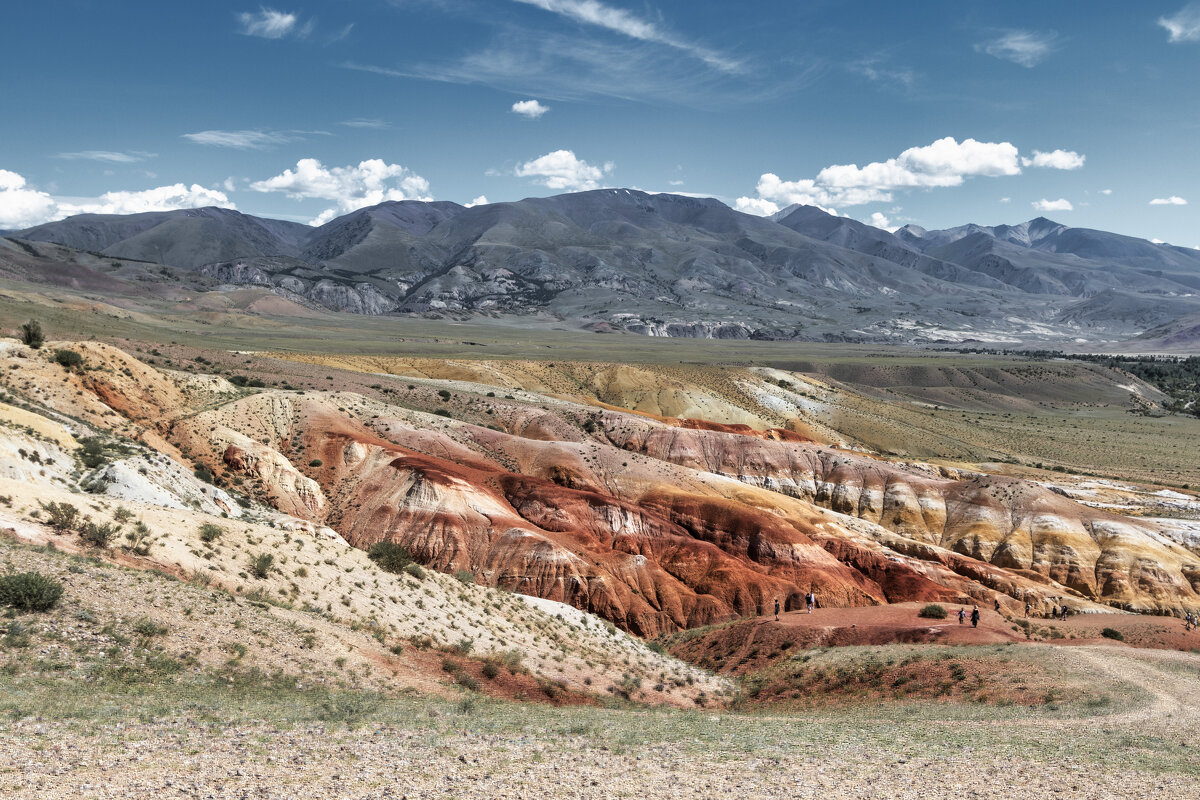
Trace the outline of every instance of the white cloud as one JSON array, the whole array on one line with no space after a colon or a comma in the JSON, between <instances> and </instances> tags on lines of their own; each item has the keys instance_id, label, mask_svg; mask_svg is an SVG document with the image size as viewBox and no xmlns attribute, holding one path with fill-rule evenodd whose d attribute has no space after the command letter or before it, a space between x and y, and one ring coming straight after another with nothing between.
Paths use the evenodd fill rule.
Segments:
<instances>
[{"instance_id":1,"label":"white cloud","mask_svg":"<svg viewBox=\"0 0 1200 800\"><path fill-rule=\"evenodd\" d=\"M229 131L209 130L193 133L183 134L182 137L194 143L208 146L223 147L237 149L267 149L274 146L294 141L295 134L271 131L253 130Z\"/></svg>"},{"instance_id":2,"label":"white cloud","mask_svg":"<svg viewBox=\"0 0 1200 800\"><path fill-rule=\"evenodd\" d=\"M1032 158L1022 158L1023 166L1028 167L1047 168L1065 170L1073 170L1083 167L1086 157L1076 152L1057 149L1048 153L1034 150Z\"/></svg>"},{"instance_id":3,"label":"white cloud","mask_svg":"<svg viewBox=\"0 0 1200 800\"><path fill-rule=\"evenodd\" d=\"M675 37L653 22L638 18L626 10L609 6L596 0L514 0L520 3L531 5L582 23L598 26L637 40L662 44L686 52L717 70L728 73L738 73L743 70L740 63L711 50Z\"/></svg>"},{"instance_id":4,"label":"white cloud","mask_svg":"<svg viewBox=\"0 0 1200 800\"><path fill-rule=\"evenodd\" d=\"M156 157L157 154L137 151L121 152L94 150L57 153L53 158L68 160L89 160L108 163L134 163Z\"/></svg>"},{"instance_id":5,"label":"white cloud","mask_svg":"<svg viewBox=\"0 0 1200 800\"><path fill-rule=\"evenodd\" d=\"M602 166L596 166L577 158L571 150L557 150L517 166L513 173L518 177L532 177L539 183L551 189L575 191L583 191L597 188L604 175L611 172L614 166L612 162L607 162Z\"/></svg>"},{"instance_id":6,"label":"white cloud","mask_svg":"<svg viewBox=\"0 0 1200 800\"><path fill-rule=\"evenodd\" d=\"M868 224L876 228L882 229L891 232L895 232L900 227L892 225L888 217L884 214L880 212L873 212Z\"/></svg>"},{"instance_id":7,"label":"white cloud","mask_svg":"<svg viewBox=\"0 0 1200 800\"><path fill-rule=\"evenodd\" d=\"M1189 3L1174 15L1170 17L1162 17L1157 20L1157 24L1168 31L1168 41L1174 43L1200 41L1200 3Z\"/></svg>"},{"instance_id":8,"label":"white cloud","mask_svg":"<svg viewBox=\"0 0 1200 800\"><path fill-rule=\"evenodd\" d=\"M1178 206L1187 205L1187 200L1178 196L1171 196L1166 198L1155 198L1150 201L1149 205L1176 205Z\"/></svg>"},{"instance_id":9,"label":"white cloud","mask_svg":"<svg viewBox=\"0 0 1200 800\"><path fill-rule=\"evenodd\" d=\"M1011 30L1005 32L995 39L975 45L975 50L998 58L1011 61L1027 68L1033 68L1052 52L1056 34L1017 30Z\"/></svg>"},{"instance_id":10,"label":"white cloud","mask_svg":"<svg viewBox=\"0 0 1200 800\"><path fill-rule=\"evenodd\" d=\"M1163 240L1157 238L1153 238L1149 241L1154 244L1165 244L1167 243Z\"/></svg>"},{"instance_id":11,"label":"white cloud","mask_svg":"<svg viewBox=\"0 0 1200 800\"><path fill-rule=\"evenodd\" d=\"M387 201L416 200L428 201L433 199L429 192L429 184L426 179L397 164L389 164L380 159L364 160L356 166L334 167L327 168L317 159L308 158L298 161L294 170L289 168L277 176L251 183L249 189L260 192L281 192L293 199L319 199L335 201L337 205L324 211L309 224L320 225L340 214Z\"/></svg>"},{"instance_id":12,"label":"white cloud","mask_svg":"<svg viewBox=\"0 0 1200 800\"><path fill-rule=\"evenodd\" d=\"M297 15L263 7L256 13L243 12L236 15L241 27L239 32L244 35L253 36L269 39L280 39L293 34L300 39L306 37L312 32L312 21L300 26Z\"/></svg>"},{"instance_id":13,"label":"white cloud","mask_svg":"<svg viewBox=\"0 0 1200 800\"><path fill-rule=\"evenodd\" d=\"M1108 196L1113 194L1113 190L1111 189L1104 189L1100 190L1101 195L1102 194Z\"/></svg>"},{"instance_id":14,"label":"white cloud","mask_svg":"<svg viewBox=\"0 0 1200 800\"><path fill-rule=\"evenodd\" d=\"M1003 197L1001 197L999 201L1002 204L1007 204L1011 203L1012 198L1007 196Z\"/></svg>"},{"instance_id":15,"label":"white cloud","mask_svg":"<svg viewBox=\"0 0 1200 800\"><path fill-rule=\"evenodd\" d=\"M761 174L756 187L758 198L780 207L798 203L825 207L853 206L876 202L893 202L893 191L904 189L948 187L960 186L968 177L1001 177L1021 174L1023 164L1051 168L1072 169L1083 163L1084 156L1070 151L1034 152L1033 158L1021 158L1017 148L1009 142L980 142L969 138L959 142L952 137L945 137L926 146L909 148L896 157L860 166L855 164L833 165L820 170L815 177L788 181L773 173ZM753 203L751 198L741 198L739 208L766 208L761 204Z\"/></svg>"},{"instance_id":16,"label":"white cloud","mask_svg":"<svg viewBox=\"0 0 1200 800\"><path fill-rule=\"evenodd\" d=\"M526 117L530 119L535 119L539 118L549 110L549 107L542 104L535 99L531 99L515 102L510 109L515 113Z\"/></svg>"},{"instance_id":17,"label":"white cloud","mask_svg":"<svg viewBox=\"0 0 1200 800\"><path fill-rule=\"evenodd\" d=\"M758 216L769 216L780 211L779 206L774 202L760 198L740 197L735 200L735 208L741 212Z\"/></svg>"},{"instance_id":18,"label":"white cloud","mask_svg":"<svg viewBox=\"0 0 1200 800\"><path fill-rule=\"evenodd\" d=\"M489 203L486 195L480 195L464 205L468 208L471 208L476 206L485 205Z\"/></svg>"},{"instance_id":19,"label":"white cloud","mask_svg":"<svg viewBox=\"0 0 1200 800\"><path fill-rule=\"evenodd\" d=\"M1049 200L1044 198L1031 204L1035 209L1042 212L1065 211L1072 211L1074 208L1070 201L1063 198L1055 200Z\"/></svg>"},{"instance_id":20,"label":"white cloud","mask_svg":"<svg viewBox=\"0 0 1200 800\"><path fill-rule=\"evenodd\" d=\"M45 192L29 188L24 177L14 172L0 169L0 228L24 228L81 213L108 214L123 214L214 206L236 208L224 193L195 184L188 186L181 183L139 191L112 191L95 198L56 198Z\"/></svg>"}]
</instances>

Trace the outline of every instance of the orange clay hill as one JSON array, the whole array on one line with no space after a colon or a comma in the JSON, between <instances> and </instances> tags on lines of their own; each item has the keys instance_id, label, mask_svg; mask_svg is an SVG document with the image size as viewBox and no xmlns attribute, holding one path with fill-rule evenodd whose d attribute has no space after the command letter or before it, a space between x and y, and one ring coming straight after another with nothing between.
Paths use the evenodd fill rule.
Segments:
<instances>
[{"instance_id":1,"label":"orange clay hill","mask_svg":"<svg viewBox=\"0 0 1200 800\"><path fill-rule=\"evenodd\" d=\"M359 549L384 540L404 545L419 562L445 572L470 571L480 583L566 603L604 617L630 632L647 637L763 614L779 599L785 611L801 608L804 594L813 589L826 607L864 608L892 603L971 602L1017 614L1028 602L1038 614L1065 600L1080 612L1121 609L1169 614L1200 605L1200 558L1154 524L1085 506L1031 482L871 457L781 431L755 432L736 419L669 420L570 398L458 380L380 376L373 392L237 388L222 378L159 369L106 344L57 343L35 352L9 340L2 355L6 389L26 405L70 423L76 435L126 436L191 470L212 475L221 497L264 505L313 526L326 526ZM59 347L81 352L86 369L65 369L50 356ZM94 491L105 492L106 481L83 475ZM861 612L864 632L879 612Z\"/></svg>"}]
</instances>

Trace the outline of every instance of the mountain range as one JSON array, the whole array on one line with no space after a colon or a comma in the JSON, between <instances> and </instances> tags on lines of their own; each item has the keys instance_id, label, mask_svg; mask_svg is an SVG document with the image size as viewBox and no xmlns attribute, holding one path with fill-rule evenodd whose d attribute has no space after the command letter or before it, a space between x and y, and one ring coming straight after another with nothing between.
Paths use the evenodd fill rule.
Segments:
<instances>
[{"instance_id":1,"label":"mountain range","mask_svg":"<svg viewBox=\"0 0 1200 800\"><path fill-rule=\"evenodd\" d=\"M52 261L75 260L76 268L109 273L144 288L147 282L175 282L204 291L221 291L233 286L259 286L303 305L359 314L548 315L585 329L671 336L917 343L1101 343L1140 337L1141 346L1154 347L1156 329L1178 350L1196 346L1194 316L1200 313L1200 251L1037 219L1011 226L968 225L934 232L910 224L892 233L809 206L793 206L767 218L739 213L716 200L616 188L468 207L449 202L389 202L361 209L316 227L212 208L124 215L82 215L7 234L29 263L0 263L8 275L46 281ZM62 248L92 255L83 260Z\"/></svg>"}]
</instances>

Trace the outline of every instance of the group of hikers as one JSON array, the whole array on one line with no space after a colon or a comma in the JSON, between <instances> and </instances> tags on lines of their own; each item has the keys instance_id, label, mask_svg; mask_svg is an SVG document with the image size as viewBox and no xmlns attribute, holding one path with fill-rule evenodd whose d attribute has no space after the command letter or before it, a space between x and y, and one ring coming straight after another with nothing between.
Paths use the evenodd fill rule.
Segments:
<instances>
[{"instance_id":1,"label":"group of hikers","mask_svg":"<svg viewBox=\"0 0 1200 800\"><path fill-rule=\"evenodd\" d=\"M818 601L814 592L811 589L805 596L805 602L808 614L811 614L818 605ZM774 602L774 608L775 620L779 622L781 608L780 601L777 597Z\"/></svg>"}]
</instances>

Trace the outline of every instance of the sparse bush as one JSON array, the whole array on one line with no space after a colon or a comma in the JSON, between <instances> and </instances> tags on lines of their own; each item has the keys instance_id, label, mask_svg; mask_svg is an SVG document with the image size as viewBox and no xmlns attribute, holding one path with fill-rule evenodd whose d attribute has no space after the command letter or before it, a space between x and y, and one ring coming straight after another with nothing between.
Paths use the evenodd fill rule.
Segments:
<instances>
[{"instance_id":1,"label":"sparse bush","mask_svg":"<svg viewBox=\"0 0 1200 800\"><path fill-rule=\"evenodd\" d=\"M45 339L42 327L39 321L32 319L20 326L20 338L23 344L35 349L39 349L44 344Z\"/></svg>"},{"instance_id":2,"label":"sparse bush","mask_svg":"<svg viewBox=\"0 0 1200 800\"><path fill-rule=\"evenodd\" d=\"M76 507L68 503L51 502L42 506L48 512L50 525L60 531L73 531L79 519L79 512Z\"/></svg>"},{"instance_id":3,"label":"sparse bush","mask_svg":"<svg viewBox=\"0 0 1200 800\"><path fill-rule=\"evenodd\" d=\"M455 682L459 685L471 691L479 691L480 685L478 681L472 676L465 672L459 672L455 677Z\"/></svg>"},{"instance_id":4,"label":"sparse bush","mask_svg":"<svg viewBox=\"0 0 1200 800\"><path fill-rule=\"evenodd\" d=\"M65 349L59 349L54 352L54 361L69 371L77 370L82 367L84 360L82 355L76 351Z\"/></svg>"},{"instance_id":5,"label":"sparse bush","mask_svg":"<svg viewBox=\"0 0 1200 800\"><path fill-rule=\"evenodd\" d=\"M323 461L320 459L313 459L309 462L309 466L314 468L323 466Z\"/></svg>"},{"instance_id":6,"label":"sparse bush","mask_svg":"<svg viewBox=\"0 0 1200 800\"><path fill-rule=\"evenodd\" d=\"M462 654L465 655L469 654L473 648L473 640L469 638L464 637L455 644L455 649Z\"/></svg>"},{"instance_id":7,"label":"sparse bush","mask_svg":"<svg viewBox=\"0 0 1200 800\"><path fill-rule=\"evenodd\" d=\"M164 635L170 630L167 626L148 617L143 617L134 621L131 627L134 632L146 638Z\"/></svg>"},{"instance_id":8,"label":"sparse bush","mask_svg":"<svg viewBox=\"0 0 1200 800\"><path fill-rule=\"evenodd\" d=\"M495 679L499 673L500 669L495 663L489 662L483 665L482 669L482 673L484 677L490 680Z\"/></svg>"},{"instance_id":9,"label":"sparse bush","mask_svg":"<svg viewBox=\"0 0 1200 800\"><path fill-rule=\"evenodd\" d=\"M404 573L418 580L423 580L425 576L424 569L418 564L414 562L404 567Z\"/></svg>"},{"instance_id":10,"label":"sparse bush","mask_svg":"<svg viewBox=\"0 0 1200 800\"><path fill-rule=\"evenodd\" d=\"M119 526L109 523L99 524L86 519L79 527L79 535L86 544L99 548L108 548L119 531Z\"/></svg>"},{"instance_id":11,"label":"sparse bush","mask_svg":"<svg viewBox=\"0 0 1200 800\"><path fill-rule=\"evenodd\" d=\"M351 726L361 721L375 711L381 705L381 698L375 694L361 694L339 693L324 697L320 702L317 711L318 716L322 721L341 723Z\"/></svg>"},{"instance_id":12,"label":"sparse bush","mask_svg":"<svg viewBox=\"0 0 1200 800\"><path fill-rule=\"evenodd\" d=\"M1106 627L1101 632L1102 637L1118 641L1124 641L1125 637L1121 631L1111 628Z\"/></svg>"},{"instance_id":13,"label":"sparse bush","mask_svg":"<svg viewBox=\"0 0 1200 800\"><path fill-rule=\"evenodd\" d=\"M45 611L54 607L62 596L63 586L59 581L37 572L29 572L6 575L0 578L0 605L11 606L15 609L29 611Z\"/></svg>"},{"instance_id":14,"label":"sparse bush","mask_svg":"<svg viewBox=\"0 0 1200 800\"><path fill-rule=\"evenodd\" d=\"M204 523L200 526L199 533L200 537L203 542L208 543L214 542L225 533L224 529L220 526L213 523Z\"/></svg>"},{"instance_id":15,"label":"sparse bush","mask_svg":"<svg viewBox=\"0 0 1200 800\"><path fill-rule=\"evenodd\" d=\"M475 576L470 570L458 570L453 575L454 578L465 585L473 585L475 582Z\"/></svg>"},{"instance_id":16,"label":"sparse bush","mask_svg":"<svg viewBox=\"0 0 1200 800\"><path fill-rule=\"evenodd\" d=\"M87 437L80 440L82 447L79 457L84 466L89 469L93 469L106 464L109 460L105 453L102 441L97 437Z\"/></svg>"},{"instance_id":17,"label":"sparse bush","mask_svg":"<svg viewBox=\"0 0 1200 800\"><path fill-rule=\"evenodd\" d=\"M274 565L274 555L267 553L263 553L251 556L250 563L250 568L251 572L257 579L266 579Z\"/></svg>"},{"instance_id":18,"label":"sparse bush","mask_svg":"<svg viewBox=\"0 0 1200 800\"><path fill-rule=\"evenodd\" d=\"M123 524L133 519L133 512L123 506L118 506L113 515L114 521L120 524Z\"/></svg>"},{"instance_id":19,"label":"sparse bush","mask_svg":"<svg viewBox=\"0 0 1200 800\"><path fill-rule=\"evenodd\" d=\"M398 574L406 571L409 566L413 564L412 555L401 545L388 541L381 541L372 545L368 551L368 556L381 569L389 573Z\"/></svg>"},{"instance_id":20,"label":"sparse bush","mask_svg":"<svg viewBox=\"0 0 1200 800\"><path fill-rule=\"evenodd\" d=\"M944 606L937 604L928 604L918 611L918 617L933 619L945 619L947 616L947 611Z\"/></svg>"}]
</instances>

